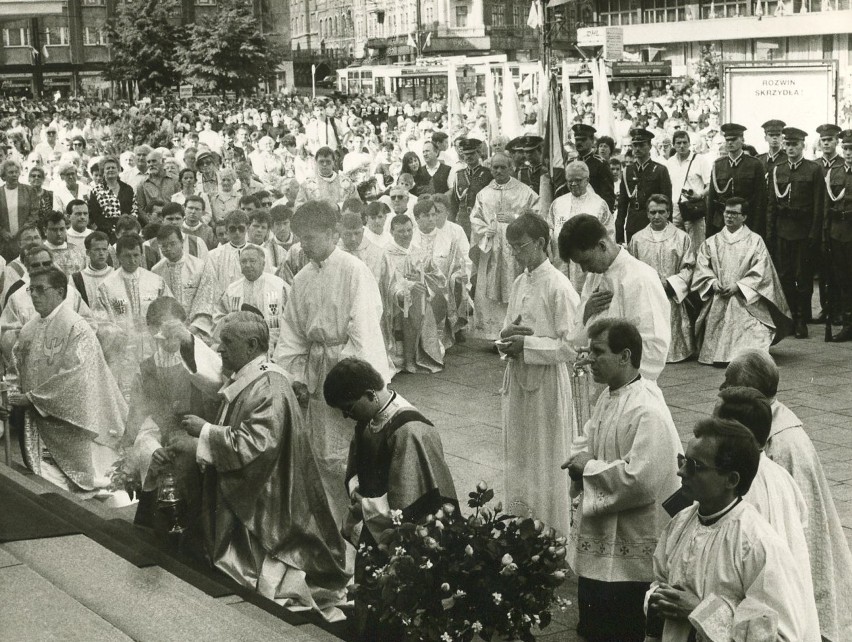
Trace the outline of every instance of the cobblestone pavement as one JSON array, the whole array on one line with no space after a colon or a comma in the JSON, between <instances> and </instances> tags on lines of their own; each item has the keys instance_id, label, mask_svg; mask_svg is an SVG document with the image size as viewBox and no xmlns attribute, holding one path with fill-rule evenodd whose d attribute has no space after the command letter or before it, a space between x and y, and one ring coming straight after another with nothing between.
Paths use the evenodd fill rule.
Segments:
<instances>
[{"instance_id":1,"label":"cobblestone pavement","mask_svg":"<svg viewBox=\"0 0 852 642\"><path fill-rule=\"evenodd\" d=\"M448 351L445 371L432 375L397 375L391 386L418 407L440 430L446 455L460 497L464 497L482 479L494 488L498 499L502 497L503 475L500 390L505 366L485 342L471 340ZM852 343L825 344L821 326L810 326L811 338L804 340L786 339L770 351L781 369L778 399L790 407L802 420L818 451L831 486L848 541L852 544ZM723 379L723 369L701 365L694 361L667 365L659 381L681 438L685 442L690 438L694 422L712 412L718 388ZM572 603L572 607L556 616L553 623L537 638L546 642L569 642L580 639L576 633L576 577L566 582L563 593Z\"/></svg>"}]
</instances>

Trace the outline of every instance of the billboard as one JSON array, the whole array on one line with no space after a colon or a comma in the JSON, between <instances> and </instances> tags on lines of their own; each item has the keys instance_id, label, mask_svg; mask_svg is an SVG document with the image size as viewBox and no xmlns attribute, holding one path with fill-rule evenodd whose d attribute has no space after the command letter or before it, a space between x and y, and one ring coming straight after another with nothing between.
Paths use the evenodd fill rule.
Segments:
<instances>
[{"instance_id":1,"label":"billboard","mask_svg":"<svg viewBox=\"0 0 852 642\"><path fill-rule=\"evenodd\" d=\"M722 111L721 122L735 122L747 127L745 142L755 146L760 153L767 149L760 124L770 119L779 119L808 133L806 147L812 147L816 138L815 128L823 123L836 123L836 86L837 62L828 60L798 62L722 63L721 70Z\"/></svg>"}]
</instances>

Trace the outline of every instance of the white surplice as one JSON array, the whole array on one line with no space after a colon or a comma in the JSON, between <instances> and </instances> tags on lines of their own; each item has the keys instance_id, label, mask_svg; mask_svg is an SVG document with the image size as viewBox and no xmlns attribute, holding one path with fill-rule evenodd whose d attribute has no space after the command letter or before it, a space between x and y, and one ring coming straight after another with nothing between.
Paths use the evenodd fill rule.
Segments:
<instances>
[{"instance_id":1,"label":"white surplice","mask_svg":"<svg viewBox=\"0 0 852 642\"><path fill-rule=\"evenodd\" d=\"M504 323L508 326L521 316L520 324L532 328L534 335L525 337L522 356L508 360L502 392L504 459L504 485L507 511L518 516L532 515L564 534L568 534L570 523L570 500L568 492L568 476L560 467L569 458L572 438L572 408L570 374L567 366L577 357L570 341L578 321L579 297L567 277L546 260L540 266L519 276L514 283Z\"/></svg>"},{"instance_id":2,"label":"white surplice","mask_svg":"<svg viewBox=\"0 0 852 642\"><path fill-rule=\"evenodd\" d=\"M229 285L243 277L240 262L240 253L246 246L238 247L230 243L226 243L217 247L210 251L204 265L193 304L188 317L195 327L203 329L208 333L212 333L212 315L217 303Z\"/></svg>"},{"instance_id":3,"label":"white surplice","mask_svg":"<svg viewBox=\"0 0 852 642\"><path fill-rule=\"evenodd\" d=\"M280 322L290 290L290 286L277 276L263 272L255 281L249 281L244 277L228 286L226 290L215 307L212 319L214 327L213 336L218 337L221 329L220 324L227 314L241 310L243 305L249 305L261 312L269 330L269 353L273 351L279 335Z\"/></svg>"},{"instance_id":4,"label":"white surplice","mask_svg":"<svg viewBox=\"0 0 852 642\"><path fill-rule=\"evenodd\" d=\"M185 252L177 263L172 263L164 257L152 267L151 271L161 277L171 291L173 296L184 308L187 313L191 311L200 282L204 266L204 261Z\"/></svg>"}]
</instances>

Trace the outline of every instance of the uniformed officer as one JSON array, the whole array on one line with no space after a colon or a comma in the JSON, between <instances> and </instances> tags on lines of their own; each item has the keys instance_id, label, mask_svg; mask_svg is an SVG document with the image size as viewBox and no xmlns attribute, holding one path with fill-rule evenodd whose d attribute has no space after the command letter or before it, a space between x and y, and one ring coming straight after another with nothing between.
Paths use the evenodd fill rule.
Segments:
<instances>
[{"instance_id":1,"label":"uniformed officer","mask_svg":"<svg viewBox=\"0 0 852 642\"><path fill-rule=\"evenodd\" d=\"M455 180L451 190L451 220L459 224L470 238L470 213L475 203L477 193L491 182L492 176L490 170L481 164L480 148L482 144L482 140L471 138L463 138L456 143L466 167L457 171L455 175Z\"/></svg>"},{"instance_id":2,"label":"uniformed officer","mask_svg":"<svg viewBox=\"0 0 852 642\"><path fill-rule=\"evenodd\" d=\"M622 171L622 178L619 190L618 207L616 222L616 243L627 243L637 231L647 226L646 204L649 197L654 194L671 195L671 180L667 169L664 165L650 159L652 133L642 128L632 128L630 132L634 162L625 165Z\"/></svg>"},{"instance_id":3,"label":"uniformed officer","mask_svg":"<svg viewBox=\"0 0 852 642\"><path fill-rule=\"evenodd\" d=\"M749 156L743 152L745 126L727 122L720 128L724 136L727 154L717 159L712 168L710 184L707 194L707 217L706 234L707 238L721 230L724 226L723 214L726 200L733 197L741 197L747 201L746 207L748 227L763 238L766 238L765 220L766 212L767 184L764 166L757 158Z\"/></svg>"},{"instance_id":4,"label":"uniformed officer","mask_svg":"<svg viewBox=\"0 0 852 642\"><path fill-rule=\"evenodd\" d=\"M819 148L821 154L819 162L825 176L830 168L842 166L844 163L843 159L837 152L838 136L841 132L841 128L834 124L825 124L818 127L815 131L820 135Z\"/></svg>"},{"instance_id":5,"label":"uniformed officer","mask_svg":"<svg viewBox=\"0 0 852 642\"><path fill-rule=\"evenodd\" d=\"M852 129L841 131L840 137L843 154L843 163L831 167L826 178L827 195L825 201L824 245L830 250L834 288L831 293L836 293L836 301L832 301L832 308L841 314L843 329L832 339L837 342L852 341Z\"/></svg>"},{"instance_id":6,"label":"uniformed officer","mask_svg":"<svg viewBox=\"0 0 852 642\"><path fill-rule=\"evenodd\" d=\"M543 138L535 135L526 135L521 137L520 148L524 155L524 164L517 170L517 179L531 188L537 194L539 193L541 176L543 172L542 163L542 152Z\"/></svg>"},{"instance_id":7,"label":"uniformed officer","mask_svg":"<svg viewBox=\"0 0 852 642\"><path fill-rule=\"evenodd\" d=\"M763 128L765 140L768 145L768 152L760 154L757 158L762 162L767 171L767 179L775 166L785 163L787 159L783 146L782 130L787 125L784 121L773 119L765 122L761 127Z\"/></svg>"},{"instance_id":8,"label":"uniformed officer","mask_svg":"<svg viewBox=\"0 0 852 642\"><path fill-rule=\"evenodd\" d=\"M578 153L578 160L585 162L589 169L589 184L594 190L607 204L612 212L615 208L615 200L614 181L607 162L595 153L595 139L596 129L590 125L582 124L575 124L572 128L574 143Z\"/></svg>"},{"instance_id":9,"label":"uniformed officer","mask_svg":"<svg viewBox=\"0 0 852 642\"><path fill-rule=\"evenodd\" d=\"M511 171L513 177L517 178L518 169L524 165L524 153L522 149L524 136L519 136L509 141L504 148L505 152L509 154L513 162L514 167Z\"/></svg>"},{"instance_id":10,"label":"uniformed officer","mask_svg":"<svg viewBox=\"0 0 852 642\"><path fill-rule=\"evenodd\" d=\"M834 124L824 124L817 127L816 131L820 138L819 143L819 150L820 154L817 161L824 177L828 174L829 170L843 165L843 158L837 153L838 137L842 129ZM821 251L819 267L819 296L822 310L815 321L822 324L827 320L828 308L833 307L832 312L835 316L840 313L833 304L835 297L833 290L835 286L834 280L836 272L833 267L833 261L827 251ZM840 322L841 318L834 318L833 322ZM831 248L822 248L827 250Z\"/></svg>"},{"instance_id":11,"label":"uniformed officer","mask_svg":"<svg viewBox=\"0 0 852 642\"><path fill-rule=\"evenodd\" d=\"M818 258L821 238L825 188L821 171L817 163L803 158L806 132L793 127L784 127L783 132L787 162L774 167L770 175L767 214L767 235L769 247L773 249L776 265L783 290L792 313L796 338L808 337L807 323L811 315L811 301L813 293L814 264Z\"/></svg>"}]
</instances>

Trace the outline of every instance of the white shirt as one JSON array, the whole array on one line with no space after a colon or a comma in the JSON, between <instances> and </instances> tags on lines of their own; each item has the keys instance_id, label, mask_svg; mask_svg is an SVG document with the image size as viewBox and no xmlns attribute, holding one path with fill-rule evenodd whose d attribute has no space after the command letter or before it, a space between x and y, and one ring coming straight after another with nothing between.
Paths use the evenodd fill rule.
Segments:
<instances>
[{"instance_id":1,"label":"white shirt","mask_svg":"<svg viewBox=\"0 0 852 642\"><path fill-rule=\"evenodd\" d=\"M16 234L20 226L19 221L18 202L19 188L11 189L4 185L4 188L7 207L9 222L9 230L13 235Z\"/></svg>"}]
</instances>

